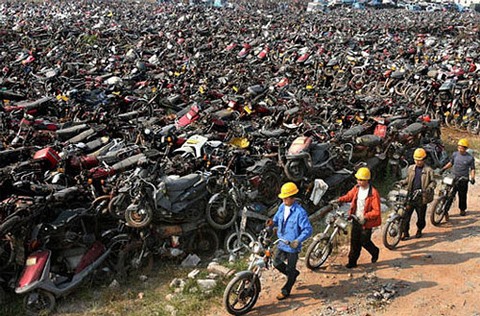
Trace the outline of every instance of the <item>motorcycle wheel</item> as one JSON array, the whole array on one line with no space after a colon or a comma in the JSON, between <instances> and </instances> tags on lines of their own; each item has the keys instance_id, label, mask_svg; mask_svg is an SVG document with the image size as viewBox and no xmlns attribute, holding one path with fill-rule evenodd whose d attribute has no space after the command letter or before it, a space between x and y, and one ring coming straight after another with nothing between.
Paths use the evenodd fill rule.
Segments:
<instances>
[{"instance_id":1,"label":"motorcycle wheel","mask_svg":"<svg viewBox=\"0 0 480 316\"><path fill-rule=\"evenodd\" d=\"M153 112L153 108L149 103L145 101L140 100L133 103L130 108L130 111L138 111L138 117L145 116L151 117Z\"/></svg>"},{"instance_id":2,"label":"motorcycle wheel","mask_svg":"<svg viewBox=\"0 0 480 316\"><path fill-rule=\"evenodd\" d=\"M189 235L188 239L187 252L194 253L200 256L210 257L214 255L215 251L219 249L220 244L218 236L216 232L212 229L208 227L204 227L197 230L191 235Z\"/></svg>"},{"instance_id":3,"label":"motorcycle wheel","mask_svg":"<svg viewBox=\"0 0 480 316\"><path fill-rule=\"evenodd\" d=\"M439 226L445 215L446 197L443 196L433 201L431 208L430 218L431 224L435 226Z\"/></svg>"},{"instance_id":4,"label":"motorcycle wheel","mask_svg":"<svg viewBox=\"0 0 480 316\"><path fill-rule=\"evenodd\" d=\"M382 234L383 243L387 249L391 250L395 249L398 244L400 241L402 233L401 228L401 223L400 219L395 219L395 220L387 222L386 226L385 226L383 231Z\"/></svg>"},{"instance_id":5,"label":"motorcycle wheel","mask_svg":"<svg viewBox=\"0 0 480 316\"><path fill-rule=\"evenodd\" d=\"M208 204L206 211L206 217L207 221L212 227L216 229L223 230L228 228L232 226L236 219L238 215L238 210L236 205L230 195L222 193L215 200Z\"/></svg>"},{"instance_id":6,"label":"motorcycle wheel","mask_svg":"<svg viewBox=\"0 0 480 316\"><path fill-rule=\"evenodd\" d=\"M21 218L18 216L14 216L4 221L0 226L0 236L3 236L11 231L12 228L16 226L20 221L21 223Z\"/></svg>"},{"instance_id":7,"label":"motorcycle wheel","mask_svg":"<svg viewBox=\"0 0 480 316\"><path fill-rule=\"evenodd\" d=\"M223 304L227 311L232 315L243 315L249 312L255 305L261 290L261 285L258 278L254 278L254 274L244 274L237 276L230 281L225 290L223 297Z\"/></svg>"},{"instance_id":8,"label":"motorcycle wheel","mask_svg":"<svg viewBox=\"0 0 480 316\"><path fill-rule=\"evenodd\" d=\"M41 290L35 291L28 294L24 299L24 304L26 315L31 316L45 315L49 315L54 310L56 303L55 296L51 293L46 291Z\"/></svg>"},{"instance_id":9,"label":"motorcycle wheel","mask_svg":"<svg viewBox=\"0 0 480 316\"><path fill-rule=\"evenodd\" d=\"M128 206L131 202L130 196L126 193L119 193L119 194L111 198L111 199L108 205L108 210L109 212L114 218L119 219L124 219L125 217L125 212Z\"/></svg>"},{"instance_id":10,"label":"motorcycle wheel","mask_svg":"<svg viewBox=\"0 0 480 316\"><path fill-rule=\"evenodd\" d=\"M297 181L301 180L305 177L307 173L305 165L301 162L295 169L297 170L293 170L292 167L293 163L297 163L294 161L290 161L288 162L287 162L284 168L284 171L288 179L292 181Z\"/></svg>"},{"instance_id":11,"label":"motorcycle wheel","mask_svg":"<svg viewBox=\"0 0 480 316\"><path fill-rule=\"evenodd\" d=\"M329 239L325 237L318 240L314 240L307 249L305 257L305 261L307 268L312 270L320 268L327 260L331 253L333 248L331 243L329 243Z\"/></svg>"},{"instance_id":12,"label":"motorcycle wheel","mask_svg":"<svg viewBox=\"0 0 480 316\"><path fill-rule=\"evenodd\" d=\"M14 241L10 238L5 237L4 239L3 236L0 240L0 271L2 271L9 266L14 263L16 255L14 243Z\"/></svg>"},{"instance_id":13,"label":"motorcycle wheel","mask_svg":"<svg viewBox=\"0 0 480 316\"><path fill-rule=\"evenodd\" d=\"M125 219L127 223L130 227L139 228L147 226L152 220L153 215L153 211L150 207L146 206L136 210L130 209L129 211L128 207L125 212Z\"/></svg>"},{"instance_id":14,"label":"motorcycle wheel","mask_svg":"<svg viewBox=\"0 0 480 316\"><path fill-rule=\"evenodd\" d=\"M224 250L228 253L238 253L242 255L248 250L251 242L256 240L255 236L249 231L244 231L241 235L239 240L238 236L237 231L233 230L226 235L224 243Z\"/></svg>"},{"instance_id":15,"label":"motorcycle wheel","mask_svg":"<svg viewBox=\"0 0 480 316\"><path fill-rule=\"evenodd\" d=\"M150 252L148 254L146 253L141 256L141 254L143 247L143 242L138 240L129 242L121 247L116 254L115 270L120 278L125 278L133 273L141 275L145 275L150 273L153 268L153 257Z\"/></svg>"},{"instance_id":16,"label":"motorcycle wheel","mask_svg":"<svg viewBox=\"0 0 480 316\"><path fill-rule=\"evenodd\" d=\"M280 177L281 171L277 172L274 170L268 170L262 174L261 178L261 182L258 188L259 195L257 199L258 200L268 205L275 203L278 199L277 195L280 190L281 184L281 179Z\"/></svg>"}]
</instances>

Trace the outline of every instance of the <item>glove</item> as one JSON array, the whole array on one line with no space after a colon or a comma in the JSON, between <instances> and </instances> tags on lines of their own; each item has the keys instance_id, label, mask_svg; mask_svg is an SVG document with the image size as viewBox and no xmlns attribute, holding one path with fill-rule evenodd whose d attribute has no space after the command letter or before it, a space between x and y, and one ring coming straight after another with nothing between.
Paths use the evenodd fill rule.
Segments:
<instances>
[{"instance_id":1,"label":"glove","mask_svg":"<svg viewBox=\"0 0 480 316\"><path fill-rule=\"evenodd\" d=\"M447 170L444 169L440 169L439 174L441 175Z\"/></svg>"},{"instance_id":2,"label":"glove","mask_svg":"<svg viewBox=\"0 0 480 316\"><path fill-rule=\"evenodd\" d=\"M289 245L290 245L291 248L296 249L299 245L299 241L295 239L296 240L291 241Z\"/></svg>"},{"instance_id":3,"label":"glove","mask_svg":"<svg viewBox=\"0 0 480 316\"><path fill-rule=\"evenodd\" d=\"M470 182L473 186L475 184L475 180L473 177L471 180L470 178Z\"/></svg>"},{"instance_id":4,"label":"glove","mask_svg":"<svg viewBox=\"0 0 480 316\"><path fill-rule=\"evenodd\" d=\"M333 199L328 202L330 204L338 204L339 203L338 199Z\"/></svg>"}]
</instances>

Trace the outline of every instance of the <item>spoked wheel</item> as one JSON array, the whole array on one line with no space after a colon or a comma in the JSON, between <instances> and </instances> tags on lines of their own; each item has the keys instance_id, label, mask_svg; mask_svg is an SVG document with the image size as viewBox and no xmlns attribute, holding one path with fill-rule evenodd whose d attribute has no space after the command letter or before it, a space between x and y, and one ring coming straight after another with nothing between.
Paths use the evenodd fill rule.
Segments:
<instances>
[{"instance_id":1,"label":"spoked wheel","mask_svg":"<svg viewBox=\"0 0 480 316\"><path fill-rule=\"evenodd\" d=\"M126 193L119 193L119 194L112 197L108 205L108 210L109 212L114 218L119 219L124 219L125 217L125 212L128 206L130 205L131 201L130 195Z\"/></svg>"},{"instance_id":2,"label":"spoked wheel","mask_svg":"<svg viewBox=\"0 0 480 316\"><path fill-rule=\"evenodd\" d=\"M247 231L242 232L239 239L237 231L233 230L227 234L224 243L224 248L227 253L235 253L244 254L249 248L251 242L256 240L254 235L251 232Z\"/></svg>"},{"instance_id":3,"label":"spoked wheel","mask_svg":"<svg viewBox=\"0 0 480 316\"><path fill-rule=\"evenodd\" d=\"M139 228L147 226L152 220L153 215L153 211L149 206L145 205L139 205L139 206L132 208L128 208L125 212L125 219L128 225L132 227Z\"/></svg>"},{"instance_id":4,"label":"spoked wheel","mask_svg":"<svg viewBox=\"0 0 480 316\"><path fill-rule=\"evenodd\" d=\"M281 184L281 180L280 176L282 171L268 170L262 174L261 178L261 182L258 188L259 193L258 200L268 205L272 204L278 200L278 196L277 195L280 190Z\"/></svg>"},{"instance_id":5,"label":"spoked wheel","mask_svg":"<svg viewBox=\"0 0 480 316\"><path fill-rule=\"evenodd\" d=\"M306 252L306 261L305 261L307 268L314 270L320 268L326 261L330 255L333 249L332 245L327 237L325 237L318 240L314 240L309 246Z\"/></svg>"},{"instance_id":6,"label":"spoked wheel","mask_svg":"<svg viewBox=\"0 0 480 316\"><path fill-rule=\"evenodd\" d=\"M213 227L220 230L226 229L233 225L236 219L238 214L238 210L237 206L230 195L223 193L217 196L217 198L209 203L206 210L206 218L208 223Z\"/></svg>"},{"instance_id":7,"label":"spoked wheel","mask_svg":"<svg viewBox=\"0 0 480 316\"><path fill-rule=\"evenodd\" d=\"M223 296L223 304L227 311L232 315L243 315L249 312L254 306L259 296L261 289L261 285L259 279L255 278L253 274L243 274L237 276L228 283Z\"/></svg>"},{"instance_id":8,"label":"spoked wheel","mask_svg":"<svg viewBox=\"0 0 480 316\"><path fill-rule=\"evenodd\" d=\"M138 111L138 116L146 116L151 117L153 112L153 107L148 102L139 100L133 103L130 109L132 111Z\"/></svg>"},{"instance_id":9,"label":"spoked wheel","mask_svg":"<svg viewBox=\"0 0 480 316\"><path fill-rule=\"evenodd\" d=\"M214 255L215 251L219 249L220 244L218 236L214 230L208 227L204 227L195 231L189 238L187 249L188 252L198 254L196 255L202 256L209 257Z\"/></svg>"},{"instance_id":10,"label":"spoked wheel","mask_svg":"<svg viewBox=\"0 0 480 316\"><path fill-rule=\"evenodd\" d=\"M116 255L115 269L119 276L119 277L124 278L132 274L146 274L150 273L153 267L153 256L149 253L142 252L143 248L143 242L138 240L136 241L132 241L124 245L119 249Z\"/></svg>"},{"instance_id":11,"label":"spoked wheel","mask_svg":"<svg viewBox=\"0 0 480 316\"><path fill-rule=\"evenodd\" d=\"M35 291L28 294L24 299L24 304L26 315L32 316L43 315L49 315L54 310L56 302L54 295L51 292L41 291Z\"/></svg>"},{"instance_id":12,"label":"spoked wheel","mask_svg":"<svg viewBox=\"0 0 480 316\"><path fill-rule=\"evenodd\" d=\"M395 249L398 244L400 241L402 233L402 227L400 219L395 219L395 220L387 222L386 226L384 228L382 236L383 238L383 244L384 244L386 248L391 250Z\"/></svg>"},{"instance_id":13,"label":"spoked wheel","mask_svg":"<svg viewBox=\"0 0 480 316\"><path fill-rule=\"evenodd\" d=\"M446 198L444 197L440 197L433 202L431 208L430 218L431 224L438 227L445 216Z\"/></svg>"}]
</instances>

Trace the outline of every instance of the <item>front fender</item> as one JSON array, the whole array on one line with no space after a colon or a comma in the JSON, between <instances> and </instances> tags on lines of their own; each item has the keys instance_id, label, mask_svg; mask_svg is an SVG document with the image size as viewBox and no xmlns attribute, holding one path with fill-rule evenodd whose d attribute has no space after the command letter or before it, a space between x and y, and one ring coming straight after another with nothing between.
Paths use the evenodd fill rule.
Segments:
<instances>
[{"instance_id":1,"label":"front fender","mask_svg":"<svg viewBox=\"0 0 480 316\"><path fill-rule=\"evenodd\" d=\"M392 222L400 218L402 216L396 212L392 212L391 214L390 212L389 218L388 216L387 222Z\"/></svg>"},{"instance_id":2,"label":"front fender","mask_svg":"<svg viewBox=\"0 0 480 316\"><path fill-rule=\"evenodd\" d=\"M246 270L245 271L241 271L235 274L236 277L249 278L253 279L253 282L256 282L257 277L252 271ZM259 293L261 290L261 282L258 282L259 288Z\"/></svg>"},{"instance_id":3,"label":"front fender","mask_svg":"<svg viewBox=\"0 0 480 316\"><path fill-rule=\"evenodd\" d=\"M324 233L320 233L316 234L313 238L314 241L319 241L323 239L326 239L327 237L328 236Z\"/></svg>"},{"instance_id":4,"label":"front fender","mask_svg":"<svg viewBox=\"0 0 480 316\"><path fill-rule=\"evenodd\" d=\"M210 204L217 200L219 197L220 196L224 193L223 192L219 192L214 194L210 197L210 198L208 202L208 204Z\"/></svg>"}]
</instances>

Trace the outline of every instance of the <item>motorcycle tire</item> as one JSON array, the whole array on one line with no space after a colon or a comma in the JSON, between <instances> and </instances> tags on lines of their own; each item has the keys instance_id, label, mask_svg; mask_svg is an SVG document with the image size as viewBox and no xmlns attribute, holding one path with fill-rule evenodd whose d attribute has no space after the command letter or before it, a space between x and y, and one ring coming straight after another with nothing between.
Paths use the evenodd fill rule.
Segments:
<instances>
[{"instance_id":1,"label":"motorcycle tire","mask_svg":"<svg viewBox=\"0 0 480 316\"><path fill-rule=\"evenodd\" d=\"M213 256L216 251L220 246L220 242L217 233L212 229L208 227L202 227L194 232L190 235L188 235L188 244L186 250L190 253L194 253L198 255L198 256L209 257Z\"/></svg>"},{"instance_id":2,"label":"motorcycle tire","mask_svg":"<svg viewBox=\"0 0 480 316\"><path fill-rule=\"evenodd\" d=\"M118 252L114 253L114 257L116 257L115 263L115 271L120 278L125 278L133 274L144 275L148 275L152 271L153 267L153 255L149 252L144 253L141 258L140 255L142 254L143 242L139 240L135 241L131 241L119 248Z\"/></svg>"},{"instance_id":3,"label":"motorcycle tire","mask_svg":"<svg viewBox=\"0 0 480 316\"><path fill-rule=\"evenodd\" d=\"M236 230L231 230L226 236L224 242L224 250L228 253L238 253L241 255L245 253L249 248L250 243L256 241L255 235L248 231L241 232L240 241Z\"/></svg>"},{"instance_id":4,"label":"motorcycle tire","mask_svg":"<svg viewBox=\"0 0 480 316\"><path fill-rule=\"evenodd\" d=\"M279 199L277 195L280 190L282 184L281 179L281 169L276 171L271 169L264 172L261 176L261 182L258 188L258 194L257 200L267 205L270 205L274 203Z\"/></svg>"},{"instance_id":5,"label":"motorcycle tire","mask_svg":"<svg viewBox=\"0 0 480 316\"><path fill-rule=\"evenodd\" d=\"M446 204L447 201L445 196L442 196L437 199L433 201L431 208L430 218L431 224L438 227L445 216L445 209L447 202Z\"/></svg>"},{"instance_id":6,"label":"motorcycle tire","mask_svg":"<svg viewBox=\"0 0 480 316\"><path fill-rule=\"evenodd\" d=\"M0 226L0 237L2 237L8 233L11 232L12 228L13 228L18 225L17 224L21 222L23 220L18 216L14 216L4 221Z\"/></svg>"},{"instance_id":7,"label":"motorcycle tire","mask_svg":"<svg viewBox=\"0 0 480 316\"><path fill-rule=\"evenodd\" d=\"M9 238L4 238L0 237L0 271L2 271L14 263L16 255L14 241Z\"/></svg>"},{"instance_id":8,"label":"motorcycle tire","mask_svg":"<svg viewBox=\"0 0 480 316\"><path fill-rule=\"evenodd\" d=\"M292 164L296 162L294 161L291 161L287 162L284 168L284 172L289 180L294 181L294 182L302 180L306 176L307 172L305 165L301 162L298 166L298 171L292 171Z\"/></svg>"},{"instance_id":9,"label":"motorcycle tire","mask_svg":"<svg viewBox=\"0 0 480 316\"><path fill-rule=\"evenodd\" d=\"M228 313L232 315L243 315L249 312L253 308L257 301L261 290L260 280L252 274L241 274L236 276L228 283L223 296L223 304ZM242 306L237 306L238 303Z\"/></svg>"},{"instance_id":10,"label":"motorcycle tire","mask_svg":"<svg viewBox=\"0 0 480 316\"><path fill-rule=\"evenodd\" d=\"M125 212L128 206L130 205L131 201L129 194L125 193L119 193L119 194L112 197L108 205L108 210L111 215L116 219L124 219L125 217Z\"/></svg>"},{"instance_id":11,"label":"motorcycle tire","mask_svg":"<svg viewBox=\"0 0 480 316\"><path fill-rule=\"evenodd\" d=\"M207 221L212 227L216 229L223 230L228 228L232 226L236 219L238 215L238 209L236 204L233 200L231 196L225 193L222 193L213 201L209 203L206 209L206 217Z\"/></svg>"},{"instance_id":12,"label":"motorcycle tire","mask_svg":"<svg viewBox=\"0 0 480 316\"><path fill-rule=\"evenodd\" d=\"M382 239L383 243L387 249L392 250L394 250L400 241L402 234L402 229L401 220L399 219L395 219L395 220L387 222L382 233Z\"/></svg>"},{"instance_id":13,"label":"motorcycle tire","mask_svg":"<svg viewBox=\"0 0 480 316\"><path fill-rule=\"evenodd\" d=\"M146 101L138 100L131 105L130 110L131 111L138 111L138 117L140 117L144 116L151 117L153 113L153 107Z\"/></svg>"},{"instance_id":14,"label":"motorcycle tire","mask_svg":"<svg viewBox=\"0 0 480 316\"><path fill-rule=\"evenodd\" d=\"M52 313L55 308L56 304L56 300L53 294L46 291L41 290L35 291L28 293L24 298L24 306L26 315L31 316L48 315Z\"/></svg>"},{"instance_id":15,"label":"motorcycle tire","mask_svg":"<svg viewBox=\"0 0 480 316\"><path fill-rule=\"evenodd\" d=\"M129 211L128 207L125 212L125 219L128 225L128 226L132 227L137 228L145 227L146 226L152 222L153 214L153 210L149 207L146 206L137 211L130 209Z\"/></svg>"},{"instance_id":16,"label":"motorcycle tire","mask_svg":"<svg viewBox=\"0 0 480 316\"><path fill-rule=\"evenodd\" d=\"M329 241L329 237L325 237L318 240L314 240L307 249L305 257L305 262L308 269L314 270L320 268L326 261L332 252L333 248L332 244Z\"/></svg>"}]
</instances>

